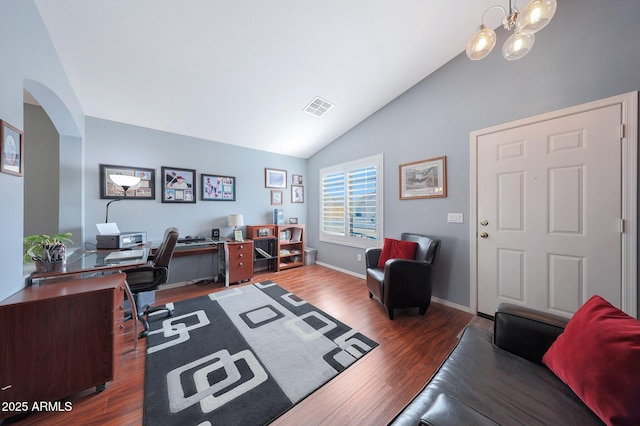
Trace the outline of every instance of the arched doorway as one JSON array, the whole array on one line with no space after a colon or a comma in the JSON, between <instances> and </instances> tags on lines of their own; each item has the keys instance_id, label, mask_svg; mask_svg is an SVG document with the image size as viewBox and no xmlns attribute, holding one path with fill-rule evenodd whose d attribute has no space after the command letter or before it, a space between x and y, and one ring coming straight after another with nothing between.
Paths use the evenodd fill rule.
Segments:
<instances>
[{"instance_id":1,"label":"arched doorway","mask_svg":"<svg viewBox=\"0 0 640 426\"><path fill-rule=\"evenodd\" d=\"M84 224L83 143L82 134L68 109L56 94L37 81L26 79L24 83L25 97L30 106L25 108L25 115L29 110L36 115L33 119L43 125L44 133L47 133L47 117L55 129L48 128L58 133L49 135L39 142L45 143L53 141L56 146L47 148L57 150L56 160L53 160L44 148L41 153L32 154L25 159L25 234L38 227L26 222L38 220L38 216L27 212L35 209L46 210L56 209L57 228L45 232L71 232L75 242L80 243L84 240ZM57 203L46 203L51 197L41 196L42 188L37 187L45 184L57 189ZM36 179L29 179L28 175L30 171L37 175L37 170L42 170L44 175L38 175ZM30 120L25 117L25 134L27 138L30 130L27 126ZM45 117L37 117L40 106ZM49 182L44 182L49 175Z\"/></svg>"}]
</instances>

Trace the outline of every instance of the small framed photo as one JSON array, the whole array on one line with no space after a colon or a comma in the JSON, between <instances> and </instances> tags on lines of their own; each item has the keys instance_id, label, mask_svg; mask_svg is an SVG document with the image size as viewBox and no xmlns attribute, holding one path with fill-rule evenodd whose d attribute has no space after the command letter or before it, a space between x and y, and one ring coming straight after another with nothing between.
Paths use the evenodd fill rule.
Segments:
<instances>
[{"instance_id":1,"label":"small framed photo","mask_svg":"<svg viewBox=\"0 0 640 426\"><path fill-rule=\"evenodd\" d=\"M196 183L195 179L196 175L196 171L192 169L186 169L161 166L162 184L162 203L196 203Z\"/></svg>"},{"instance_id":2,"label":"small framed photo","mask_svg":"<svg viewBox=\"0 0 640 426\"><path fill-rule=\"evenodd\" d=\"M269 168L265 168L265 188L287 188L287 171L283 170L273 169Z\"/></svg>"},{"instance_id":3,"label":"small framed photo","mask_svg":"<svg viewBox=\"0 0 640 426\"><path fill-rule=\"evenodd\" d=\"M292 185L291 188L291 202L294 203L304 203L304 186L300 185Z\"/></svg>"},{"instance_id":4,"label":"small framed photo","mask_svg":"<svg viewBox=\"0 0 640 426\"><path fill-rule=\"evenodd\" d=\"M282 205L283 201L283 191L277 190L271 190L271 205Z\"/></svg>"},{"instance_id":5,"label":"small framed photo","mask_svg":"<svg viewBox=\"0 0 640 426\"><path fill-rule=\"evenodd\" d=\"M399 194L401 200L424 198L438 198L447 196L446 169L446 156L445 156L409 163L399 165Z\"/></svg>"},{"instance_id":6,"label":"small framed photo","mask_svg":"<svg viewBox=\"0 0 640 426\"><path fill-rule=\"evenodd\" d=\"M24 151L23 132L3 120L0 120L0 172L17 176L23 176L24 172Z\"/></svg>"},{"instance_id":7,"label":"small framed photo","mask_svg":"<svg viewBox=\"0 0 640 426\"><path fill-rule=\"evenodd\" d=\"M122 188L111 180L110 175L117 174L132 176L136 176L140 178L140 182L127 190L127 199L140 199L155 200L155 169L151 169L132 166L125 166L100 164L100 199L115 199L120 198L124 195Z\"/></svg>"},{"instance_id":8,"label":"small framed photo","mask_svg":"<svg viewBox=\"0 0 640 426\"><path fill-rule=\"evenodd\" d=\"M289 220L289 224L298 224L298 218L292 217L290 217Z\"/></svg>"},{"instance_id":9,"label":"small framed photo","mask_svg":"<svg viewBox=\"0 0 640 426\"><path fill-rule=\"evenodd\" d=\"M302 185L303 181L302 180L302 175L293 174L292 177L292 184L297 185Z\"/></svg>"},{"instance_id":10,"label":"small framed photo","mask_svg":"<svg viewBox=\"0 0 640 426\"><path fill-rule=\"evenodd\" d=\"M243 237L243 233L241 229L237 229L235 230L234 231L234 241L241 242L245 241L244 240Z\"/></svg>"},{"instance_id":11,"label":"small framed photo","mask_svg":"<svg viewBox=\"0 0 640 426\"><path fill-rule=\"evenodd\" d=\"M205 201L236 201L236 181L235 177L229 176L212 175L203 173L201 176L201 199Z\"/></svg>"}]
</instances>

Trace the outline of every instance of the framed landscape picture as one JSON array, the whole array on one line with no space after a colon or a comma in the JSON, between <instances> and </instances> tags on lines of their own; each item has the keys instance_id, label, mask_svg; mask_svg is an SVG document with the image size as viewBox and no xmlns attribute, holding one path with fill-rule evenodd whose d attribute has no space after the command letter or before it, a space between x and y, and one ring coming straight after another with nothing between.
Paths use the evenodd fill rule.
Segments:
<instances>
[{"instance_id":1,"label":"framed landscape picture","mask_svg":"<svg viewBox=\"0 0 640 426\"><path fill-rule=\"evenodd\" d=\"M447 196L446 169L446 156L445 156L409 163L399 165L399 192L401 200L424 198L438 198Z\"/></svg>"},{"instance_id":2,"label":"framed landscape picture","mask_svg":"<svg viewBox=\"0 0 640 426\"><path fill-rule=\"evenodd\" d=\"M123 189L112 181L109 176L114 174L118 174L132 176L136 176L140 178L140 182L127 190L127 199L144 199L151 200L155 199L155 169L141 168L143 167L111 165L100 164L100 199L117 199L123 196Z\"/></svg>"},{"instance_id":3,"label":"framed landscape picture","mask_svg":"<svg viewBox=\"0 0 640 426\"><path fill-rule=\"evenodd\" d=\"M201 176L201 192L202 190L201 198L205 201L236 201L236 178L231 176L212 175L203 173Z\"/></svg>"},{"instance_id":4,"label":"framed landscape picture","mask_svg":"<svg viewBox=\"0 0 640 426\"><path fill-rule=\"evenodd\" d=\"M186 169L162 166L161 170L162 190L162 203L196 203L196 183L195 179L196 175L196 171L192 169Z\"/></svg>"},{"instance_id":5,"label":"framed landscape picture","mask_svg":"<svg viewBox=\"0 0 640 426\"><path fill-rule=\"evenodd\" d=\"M265 168L265 188L287 188L287 171L283 170L273 169L269 168Z\"/></svg>"}]
</instances>

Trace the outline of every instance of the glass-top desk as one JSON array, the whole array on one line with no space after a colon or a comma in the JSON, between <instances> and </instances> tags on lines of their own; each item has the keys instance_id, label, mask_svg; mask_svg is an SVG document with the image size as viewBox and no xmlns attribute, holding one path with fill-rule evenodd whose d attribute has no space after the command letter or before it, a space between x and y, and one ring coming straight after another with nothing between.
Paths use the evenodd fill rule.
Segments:
<instances>
[{"instance_id":1,"label":"glass-top desk","mask_svg":"<svg viewBox=\"0 0 640 426\"><path fill-rule=\"evenodd\" d=\"M46 272L33 272L28 276L28 285L45 285L49 283L79 279L88 278L120 272L122 270L137 266L145 265L151 250L151 243L144 245L122 250L117 249L111 250L78 250L68 255L66 267L62 271ZM125 289L127 297L130 301L134 300L128 284L125 279ZM137 315L135 303L130 303L132 318L137 319ZM138 336L138 321L134 321L134 334ZM137 350L137 338L134 338L134 350Z\"/></svg>"},{"instance_id":2,"label":"glass-top desk","mask_svg":"<svg viewBox=\"0 0 640 426\"><path fill-rule=\"evenodd\" d=\"M79 278L84 278L99 275L103 275L125 269L146 264L149 255L151 251L150 243L149 245L135 247L131 249L121 250L79 250L67 256L67 261L66 266L62 271L46 272L33 272L29 277L30 284L37 285L45 281L52 280Z\"/></svg>"}]
</instances>

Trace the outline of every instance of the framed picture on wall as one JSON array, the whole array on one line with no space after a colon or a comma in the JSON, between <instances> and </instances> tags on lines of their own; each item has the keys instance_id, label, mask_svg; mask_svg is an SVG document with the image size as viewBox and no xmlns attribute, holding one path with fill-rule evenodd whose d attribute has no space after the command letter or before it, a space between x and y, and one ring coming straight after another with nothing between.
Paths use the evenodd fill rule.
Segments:
<instances>
[{"instance_id":1,"label":"framed picture on wall","mask_svg":"<svg viewBox=\"0 0 640 426\"><path fill-rule=\"evenodd\" d=\"M141 168L143 167L111 165L100 164L100 199L115 199L120 198L124 195L122 188L111 180L110 175L116 174L132 176L136 176L140 178L140 182L127 190L127 199L144 199L151 200L155 199L155 169Z\"/></svg>"},{"instance_id":2,"label":"framed picture on wall","mask_svg":"<svg viewBox=\"0 0 640 426\"><path fill-rule=\"evenodd\" d=\"M291 202L294 203L304 203L304 186L300 185L291 185Z\"/></svg>"},{"instance_id":3,"label":"framed picture on wall","mask_svg":"<svg viewBox=\"0 0 640 426\"><path fill-rule=\"evenodd\" d=\"M196 183L195 179L196 175L196 171L192 169L187 169L161 166L162 196L162 203L196 203Z\"/></svg>"},{"instance_id":4,"label":"framed picture on wall","mask_svg":"<svg viewBox=\"0 0 640 426\"><path fill-rule=\"evenodd\" d=\"M302 175L294 174L292 176L292 184L298 185L302 185L303 181L302 180Z\"/></svg>"},{"instance_id":5,"label":"framed picture on wall","mask_svg":"<svg viewBox=\"0 0 640 426\"><path fill-rule=\"evenodd\" d=\"M277 190L271 190L271 205L282 205L283 193L283 191Z\"/></svg>"},{"instance_id":6,"label":"framed picture on wall","mask_svg":"<svg viewBox=\"0 0 640 426\"><path fill-rule=\"evenodd\" d=\"M203 173L201 176L201 199L205 201L236 201L236 178L231 176L212 175Z\"/></svg>"},{"instance_id":7,"label":"framed picture on wall","mask_svg":"<svg viewBox=\"0 0 640 426\"><path fill-rule=\"evenodd\" d=\"M287 188L287 171L283 170L273 169L269 168L265 168L265 188Z\"/></svg>"},{"instance_id":8,"label":"framed picture on wall","mask_svg":"<svg viewBox=\"0 0 640 426\"><path fill-rule=\"evenodd\" d=\"M438 198L447 196L446 169L446 156L439 157L399 165L399 192L401 200L424 198Z\"/></svg>"},{"instance_id":9,"label":"framed picture on wall","mask_svg":"<svg viewBox=\"0 0 640 426\"><path fill-rule=\"evenodd\" d=\"M24 153L23 132L13 126L0 119L0 172L17 176L23 176L24 170L23 164L24 160Z\"/></svg>"}]
</instances>

